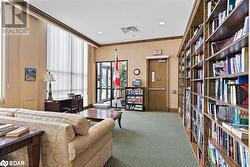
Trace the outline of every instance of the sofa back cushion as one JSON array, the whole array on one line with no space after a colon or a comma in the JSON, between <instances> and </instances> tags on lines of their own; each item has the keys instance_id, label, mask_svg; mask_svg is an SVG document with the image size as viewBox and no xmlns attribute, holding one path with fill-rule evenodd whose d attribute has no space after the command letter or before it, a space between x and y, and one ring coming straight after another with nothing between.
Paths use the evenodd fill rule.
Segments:
<instances>
[{"instance_id":1,"label":"sofa back cushion","mask_svg":"<svg viewBox=\"0 0 250 167\"><path fill-rule=\"evenodd\" d=\"M18 108L0 108L0 114L1 116L5 116L14 117L14 113L19 110L21 109Z\"/></svg>"},{"instance_id":2,"label":"sofa back cushion","mask_svg":"<svg viewBox=\"0 0 250 167\"><path fill-rule=\"evenodd\" d=\"M21 109L15 113L15 117L25 118L30 119L40 120L56 122L60 122L72 125L74 130L75 134L80 135L85 135L87 134L89 129L89 125L88 121L85 117L78 115L74 114L58 113L54 112L38 111L29 110L25 109Z\"/></svg>"}]
</instances>

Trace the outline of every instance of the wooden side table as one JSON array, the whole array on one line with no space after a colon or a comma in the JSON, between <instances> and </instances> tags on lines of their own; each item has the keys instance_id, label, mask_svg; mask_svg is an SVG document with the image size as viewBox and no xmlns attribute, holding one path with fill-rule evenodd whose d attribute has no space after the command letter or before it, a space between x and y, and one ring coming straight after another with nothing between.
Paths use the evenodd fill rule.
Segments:
<instances>
[{"instance_id":1,"label":"wooden side table","mask_svg":"<svg viewBox=\"0 0 250 167\"><path fill-rule=\"evenodd\" d=\"M28 146L28 147L29 167L39 167L40 153L40 145L41 137L44 132L42 131L31 131L19 137L13 138L4 137L0 137L0 157L6 155L15 151L26 146Z\"/></svg>"}]
</instances>

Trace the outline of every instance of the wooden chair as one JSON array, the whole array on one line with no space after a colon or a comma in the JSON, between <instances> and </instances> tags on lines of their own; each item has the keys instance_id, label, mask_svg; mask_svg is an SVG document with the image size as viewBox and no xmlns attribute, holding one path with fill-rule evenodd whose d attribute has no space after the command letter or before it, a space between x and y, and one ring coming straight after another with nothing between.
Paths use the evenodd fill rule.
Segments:
<instances>
[{"instance_id":1,"label":"wooden chair","mask_svg":"<svg viewBox=\"0 0 250 167\"><path fill-rule=\"evenodd\" d=\"M77 96L73 96L71 102L71 106L69 107L62 108L62 111L68 113L76 113L80 111L79 108L79 100Z\"/></svg>"},{"instance_id":2,"label":"wooden chair","mask_svg":"<svg viewBox=\"0 0 250 167\"><path fill-rule=\"evenodd\" d=\"M76 99L78 100L79 108L79 112L82 111L83 111L83 100L81 99L83 99L82 95L75 95Z\"/></svg>"}]
</instances>

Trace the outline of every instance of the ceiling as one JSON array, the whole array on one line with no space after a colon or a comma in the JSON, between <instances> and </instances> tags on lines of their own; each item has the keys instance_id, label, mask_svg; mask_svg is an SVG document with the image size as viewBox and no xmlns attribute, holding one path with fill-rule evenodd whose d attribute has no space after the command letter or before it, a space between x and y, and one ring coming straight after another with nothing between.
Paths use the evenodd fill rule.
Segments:
<instances>
[{"instance_id":1,"label":"ceiling","mask_svg":"<svg viewBox=\"0 0 250 167\"><path fill-rule=\"evenodd\" d=\"M133 41L150 39L167 37L183 35L193 6L194 0L28 0L29 3L55 18L66 24L86 36L100 44L107 44L112 43ZM132 33L124 34L121 29L123 27L128 27L131 26L137 26L141 32L137 33ZM165 25L160 25L160 22L165 22Z\"/></svg>"}]
</instances>

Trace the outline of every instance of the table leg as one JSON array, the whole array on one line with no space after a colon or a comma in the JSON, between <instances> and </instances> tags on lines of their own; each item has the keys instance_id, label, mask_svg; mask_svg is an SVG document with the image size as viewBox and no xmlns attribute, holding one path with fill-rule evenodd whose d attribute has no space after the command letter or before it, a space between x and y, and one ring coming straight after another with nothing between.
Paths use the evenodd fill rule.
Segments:
<instances>
[{"instance_id":1,"label":"table leg","mask_svg":"<svg viewBox=\"0 0 250 167\"><path fill-rule=\"evenodd\" d=\"M122 128L121 125L121 120L122 114L118 119L118 123L120 128Z\"/></svg>"},{"instance_id":2,"label":"table leg","mask_svg":"<svg viewBox=\"0 0 250 167\"><path fill-rule=\"evenodd\" d=\"M36 136L35 135L32 139L32 142L28 147L29 163L29 167L39 167L40 155L40 135Z\"/></svg>"}]
</instances>

